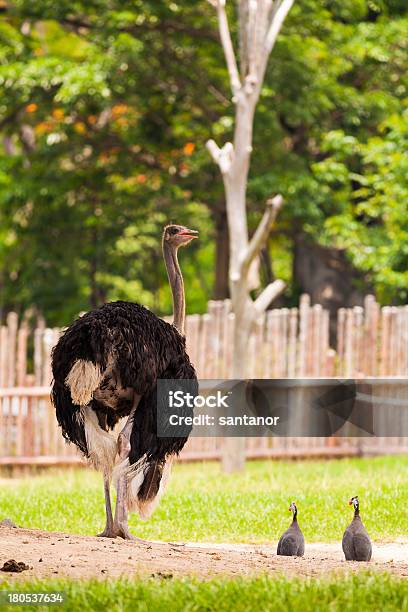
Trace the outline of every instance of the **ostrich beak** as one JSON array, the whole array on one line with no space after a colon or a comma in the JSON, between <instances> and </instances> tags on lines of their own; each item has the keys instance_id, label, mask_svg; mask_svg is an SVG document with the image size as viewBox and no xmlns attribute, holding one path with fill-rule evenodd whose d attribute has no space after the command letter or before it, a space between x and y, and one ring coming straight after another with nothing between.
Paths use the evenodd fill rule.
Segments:
<instances>
[{"instance_id":1,"label":"ostrich beak","mask_svg":"<svg viewBox=\"0 0 408 612\"><path fill-rule=\"evenodd\" d=\"M190 238L195 239L193 238L198 238L198 232L197 230L193 230L186 228L178 233L182 236L187 236Z\"/></svg>"}]
</instances>

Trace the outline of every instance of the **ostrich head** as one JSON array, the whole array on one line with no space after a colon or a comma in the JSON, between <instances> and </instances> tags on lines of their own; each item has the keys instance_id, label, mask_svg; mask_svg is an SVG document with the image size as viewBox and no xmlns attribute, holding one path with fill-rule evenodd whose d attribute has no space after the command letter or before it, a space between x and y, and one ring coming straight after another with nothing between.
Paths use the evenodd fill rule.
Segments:
<instances>
[{"instance_id":1,"label":"ostrich head","mask_svg":"<svg viewBox=\"0 0 408 612\"><path fill-rule=\"evenodd\" d=\"M189 229L183 226L173 224L165 226L163 234L163 242L167 242L170 247L176 250L181 246L185 246L189 244L193 239L198 238L198 231Z\"/></svg>"},{"instance_id":2,"label":"ostrich head","mask_svg":"<svg viewBox=\"0 0 408 612\"><path fill-rule=\"evenodd\" d=\"M162 243L163 254L173 297L173 315L174 317L173 324L179 331L184 336L185 314L185 303L184 284L183 279L178 261L177 254L179 247L188 245L193 239L198 237L198 232L179 225L170 224L164 227Z\"/></svg>"}]
</instances>

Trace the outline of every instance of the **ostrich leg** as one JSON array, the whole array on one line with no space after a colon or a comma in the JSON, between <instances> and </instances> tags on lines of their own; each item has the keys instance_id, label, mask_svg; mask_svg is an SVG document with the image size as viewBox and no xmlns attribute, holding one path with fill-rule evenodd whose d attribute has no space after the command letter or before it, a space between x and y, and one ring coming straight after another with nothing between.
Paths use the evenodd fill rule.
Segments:
<instances>
[{"instance_id":1,"label":"ostrich leg","mask_svg":"<svg viewBox=\"0 0 408 612\"><path fill-rule=\"evenodd\" d=\"M118 478L117 487L117 493L114 524L113 527L114 534L125 539L133 540L137 539L130 533L128 525L128 512L126 499L127 495L127 480L125 475ZM134 417L136 410L142 396L135 394L131 411L124 427L118 437L118 454L121 462L125 460L129 457L131 445L130 444L130 438L133 425Z\"/></svg>"},{"instance_id":2,"label":"ostrich leg","mask_svg":"<svg viewBox=\"0 0 408 612\"><path fill-rule=\"evenodd\" d=\"M110 487L112 474L112 470L110 466L105 465L103 469L104 489L106 520L106 525L104 531L97 536L100 537L115 537L113 530L113 518L111 504ZM106 414L97 413L98 425L97 432L99 432L99 437L108 435L107 432L107 419ZM103 432L101 435L100 428ZM113 438L111 442L114 442Z\"/></svg>"},{"instance_id":3,"label":"ostrich leg","mask_svg":"<svg viewBox=\"0 0 408 612\"><path fill-rule=\"evenodd\" d=\"M116 537L114 533L113 526L114 525L111 505L110 488L110 483L111 479L109 474L105 472L104 475L104 489L105 499L106 521L106 525L104 531L97 536L100 537Z\"/></svg>"}]
</instances>

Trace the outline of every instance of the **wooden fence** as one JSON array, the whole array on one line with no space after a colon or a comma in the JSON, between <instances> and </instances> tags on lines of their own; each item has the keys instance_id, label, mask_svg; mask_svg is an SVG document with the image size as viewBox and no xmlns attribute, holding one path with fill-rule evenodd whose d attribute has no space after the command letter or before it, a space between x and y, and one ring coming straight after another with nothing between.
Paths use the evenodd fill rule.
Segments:
<instances>
[{"instance_id":1,"label":"wooden fence","mask_svg":"<svg viewBox=\"0 0 408 612\"><path fill-rule=\"evenodd\" d=\"M408 307L380 307L373 296L367 296L363 307L339 309L337 319L337 346L329 346L329 313L318 304L311 306L309 297L303 294L298 308L270 310L257 324L250 339L246 356L250 378L395 377L403 378L408 376ZM51 379L51 350L58 339L61 329L47 328L42 322L33 330L24 321L20 326L16 313L9 313L6 324L0 327L0 464L33 463L52 464L76 462L80 460L73 446L65 444L56 425L54 412L49 400L49 387ZM215 379L230 377L232 349L233 315L228 301L209 302L207 314L187 316L186 333L188 351L200 378ZM272 438L247 439L247 454L251 457L274 456L299 456L355 454L365 452L405 452L408 448L408 440L391 438L378 439ZM221 450L222 438L191 438L182 454L184 459L219 458Z\"/></svg>"},{"instance_id":2,"label":"wooden fence","mask_svg":"<svg viewBox=\"0 0 408 612\"><path fill-rule=\"evenodd\" d=\"M339 309L337 319L337 346L329 347L329 313L318 304L311 306L309 296L302 295L299 308L269 310L258 323L249 343L247 357L249 368L249 377L256 378L352 377L391 376L408 377L408 306L398 307L380 307L373 296L367 296L363 307ZM222 302L209 302L208 314L187 316L186 336L189 354L201 378L227 378L230 374L233 319L228 301Z\"/></svg>"}]
</instances>

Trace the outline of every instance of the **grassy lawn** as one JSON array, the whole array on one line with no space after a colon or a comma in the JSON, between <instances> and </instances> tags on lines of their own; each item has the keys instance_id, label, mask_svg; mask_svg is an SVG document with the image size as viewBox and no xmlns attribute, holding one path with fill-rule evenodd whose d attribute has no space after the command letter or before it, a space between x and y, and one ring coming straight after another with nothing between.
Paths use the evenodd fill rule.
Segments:
<instances>
[{"instance_id":1,"label":"grassy lawn","mask_svg":"<svg viewBox=\"0 0 408 612\"><path fill-rule=\"evenodd\" d=\"M387 575L359 574L338 580L332 578L325 580L273 579L263 576L253 579L220 579L203 582L191 579L175 580L162 580L152 579L144 581L126 580L95 582L83 582L58 581L19 584L18 590L28 592L63 591L66 603L63 607L70 610L93 611L106 610L169 611L213 611L221 612L229 610L236 612L255 610L318 612L337 611L386 611L406 610L408 606L408 581L397 580ZM40 610L39 606L18 607L14 605L9 610ZM16 590L10 582L8 589Z\"/></svg>"},{"instance_id":2,"label":"grassy lawn","mask_svg":"<svg viewBox=\"0 0 408 612\"><path fill-rule=\"evenodd\" d=\"M217 463L200 463L176 466L166 495L150 520L142 523L136 515L131 515L131 525L133 533L143 538L152 539L225 542L263 542L276 541L290 520L288 509L290 501L296 500L299 510L299 521L308 541L338 541L352 516L352 510L346 505L350 496L359 494L362 517L373 540L391 540L408 535L408 456L382 458L327 461L277 462L249 462L244 473L237 475L223 475ZM3 479L0 488L0 518L10 517L21 527L94 535L102 529L104 522L104 508L101 475L89 470L68 470L39 476L7 481Z\"/></svg>"}]
</instances>

